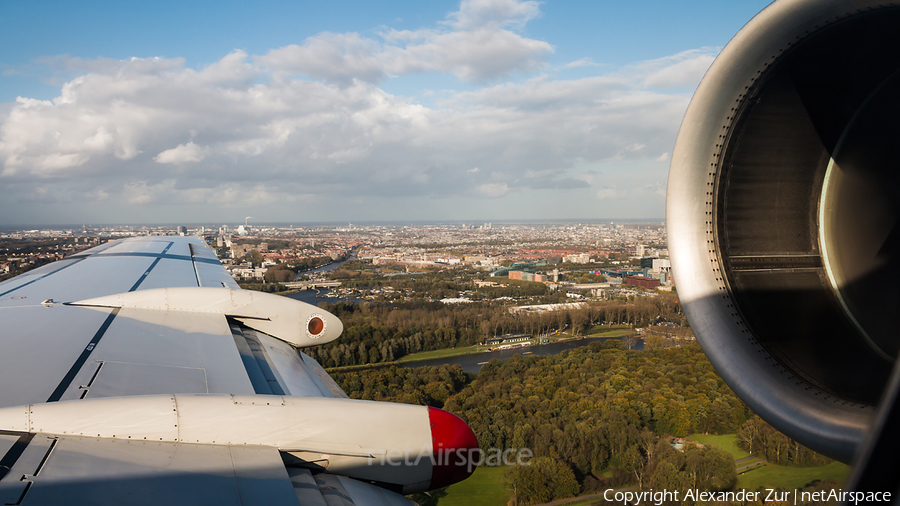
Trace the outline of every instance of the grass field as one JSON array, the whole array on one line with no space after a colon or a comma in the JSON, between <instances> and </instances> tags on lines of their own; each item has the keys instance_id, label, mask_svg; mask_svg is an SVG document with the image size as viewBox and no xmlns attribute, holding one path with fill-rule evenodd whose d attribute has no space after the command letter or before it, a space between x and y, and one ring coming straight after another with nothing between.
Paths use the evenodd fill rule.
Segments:
<instances>
[{"instance_id":1,"label":"grass field","mask_svg":"<svg viewBox=\"0 0 900 506\"><path fill-rule=\"evenodd\" d=\"M630 328L628 329L622 329L606 330L599 332L592 332L587 336L592 338L601 337L608 337L610 338L623 336L634 333Z\"/></svg>"},{"instance_id":2,"label":"grass field","mask_svg":"<svg viewBox=\"0 0 900 506\"><path fill-rule=\"evenodd\" d=\"M327 371L332 372L346 372L361 369L368 369L374 367L384 367L409 362L451 357L456 356L487 351L487 347L478 345L467 347L460 347L449 349L445 349L422 352L407 355L394 362L383 362L372 364L328 368Z\"/></svg>"},{"instance_id":3,"label":"grass field","mask_svg":"<svg viewBox=\"0 0 900 506\"><path fill-rule=\"evenodd\" d=\"M380 367L418 361L445 358L463 355L487 352L489 347L482 345L473 345L475 346L461 347L421 352L406 355L396 361L362 365L337 367L325 369L330 372L345 372L360 369L367 369L373 367ZM586 337L596 338L601 337L619 337L632 333L631 327L621 326L606 327L598 326L593 329ZM562 339L571 339L576 336L564 333L549 336L548 341L553 342Z\"/></svg>"},{"instance_id":4,"label":"grass field","mask_svg":"<svg viewBox=\"0 0 900 506\"><path fill-rule=\"evenodd\" d=\"M599 325L590 329L587 333L588 336L593 337L617 337L632 333L633 331L632 327L620 325L610 326Z\"/></svg>"},{"instance_id":5,"label":"grass field","mask_svg":"<svg viewBox=\"0 0 900 506\"><path fill-rule=\"evenodd\" d=\"M802 468L782 466L766 463L761 466L754 468L739 476L738 483L738 488L744 488L748 490L756 490L761 486L765 488L782 488L787 489L802 488L807 484L817 479L821 480L832 478L841 483L849 477L850 467L845 464L836 461L827 465L818 467L806 467Z\"/></svg>"},{"instance_id":6,"label":"grass field","mask_svg":"<svg viewBox=\"0 0 900 506\"><path fill-rule=\"evenodd\" d=\"M708 445L715 446L730 453L736 460L750 455L749 453L737 447L735 442L736 438L735 434L723 435L697 435L696 434L688 437L687 439L696 441L704 445Z\"/></svg>"},{"instance_id":7,"label":"grass field","mask_svg":"<svg viewBox=\"0 0 900 506\"><path fill-rule=\"evenodd\" d=\"M393 362L384 362L372 364L357 365L337 367L326 368L325 370L330 373L334 373L349 372L359 370L364 370L382 368L388 367L392 365L396 365L400 362L395 361Z\"/></svg>"},{"instance_id":8,"label":"grass field","mask_svg":"<svg viewBox=\"0 0 900 506\"><path fill-rule=\"evenodd\" d=\"M461 482L448 487L446 496L439 499L439 506L505 506L509 500L508 492L501 486L500 481L506 468L505 466L493 467L482 466L475 469L472 476Z\"/></svg>"},{"instance_id":9,"label":"grass field","mask_svg":"<svg viewBox=\"0 0 900 506\"><path fill-rule=\"evenodd\" d=\"M818 467L798 467L782 466L766 463L750 469L738 476L738 488L743 488L749 490L756 490L761 486L765 488L783 488L787 489L802 488L807 484L817 479L821 480L832 478L840 482L844 481L849 475L850 467L838 462L833 462L827 465ZM702 444L715 446L729 452L736 460L750 455L737 447L735 442L736 436L731 434L729 435L692 435L688 439L697 441Z\"/></svg>"},{"instance_id":10,"label":"grass field","mask_svg":"<svg viewBox=\"0 0 900 506\"><path fill-rule=\"evenodd\" d=\"M591 498L589 499L585 499L583 500L566 503L565 506L586 506L594 504L598 502L598 498Z\"/></svg>"},{"instance_id":11,"label":"grass field","mask_svg":"<svg viewBox=\"0 0 900 506\"><path fill-rule=\"evenodd\" d=\"M449 349L445 349L422 352L406 355L399 359L398 363L417 361L449 357L482 352L487 350L487 346L471 346L469 347L460 347Z\"/></svg>"},{"instance_id":12,"label":"grass field","mask_svg":"<svg viewBox=\"0 0 900 506\"><path fill-rule=\"evenodd\" d=\"M628 329L624 330L620 329L614 329L612 330L606 329L601 332L590 333L576 336L565 332L549 336L548 339L551 343L561 340L566 340L588 338L592 339L603 338L618 338L632 333L632 330Z\"/></svg>"}]
</instances>

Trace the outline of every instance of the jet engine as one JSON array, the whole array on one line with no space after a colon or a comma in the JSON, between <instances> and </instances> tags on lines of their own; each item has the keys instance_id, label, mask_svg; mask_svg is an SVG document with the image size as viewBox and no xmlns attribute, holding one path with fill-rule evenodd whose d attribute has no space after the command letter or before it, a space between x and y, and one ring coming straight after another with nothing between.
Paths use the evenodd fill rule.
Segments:
<instances>
[{"instance_id":1,"label":"jet engine","mask_svg":"<svg viewBox=\"0 0 900 506\"><path fill-rule=\"evenodd\" d=\"M667 221L673 273L685 313L705 352L728 384L754 410L782 432L817 451L848 463L860 449L900 349L900 157L900 18L900 2L859 0L777 0L758 14L726 45L701 82L685 115L673 154L668 184Z\"/></svg>"}]
</instances>

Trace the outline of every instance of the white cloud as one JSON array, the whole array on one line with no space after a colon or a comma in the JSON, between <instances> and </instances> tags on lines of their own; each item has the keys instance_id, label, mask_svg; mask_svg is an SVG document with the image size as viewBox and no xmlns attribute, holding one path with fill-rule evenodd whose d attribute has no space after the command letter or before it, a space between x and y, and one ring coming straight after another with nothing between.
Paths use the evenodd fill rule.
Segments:
<instances>
[{"instance_id":1,"label":"white cloud","mask_svg":"<svg viewBox=\"0 0 900 506\"><path fill-rule=\"evenodd\" d=\"M97 201L95 202L103 201L109 198L109 193L100 189L96 189L98 190L87 191L82 194L81 197L89 201Z\"/></svg>"},{"instance_id":2,"label":"white cloud","mask_svg":"<svg viewBox=\"0 0 900 506\"><path fill-rule=\"evenodd\" d=\"M148 186L146 181L127 182L124 186L125 197L129 204L146 204L154 201L161 185Z\"/></svg>"},{"instance_id":3,"label":"white cloud","mask_svg":"<svg viewBox=\"0 0 900 506\"><path fill-rule=\"evenodd\" d=\"M575 179L584 181L590 185L594 183L595 174L591 173L582 173L577 175L576 174Z\"/></svg>"},{"instance_id":4,"label":"white cloud","mask_svg":"<svg viewBox=\"0 0 900 506\"><path fill-rule=\"evenodd\" d=\"M388 30L381 34L382 41L362 37L357 33L338 34L325 32L306 39L303 44L284 47L255 58L259 64L276 72L305 75L348 86L354 79L377 84L392 75L428 73L451 73L466 82L485 82L515 73L528 73L543 67L543 57L553 52L553 47L546 42L527 38L513 32L539 14L538 3L509 0L475 0L462 2L460 10L450 14L443 27L412 30Z\"/></svg>"},{"instance_id":5,"label":"white cloud","mask_svg":"<svg viewBox=\"0 0 900 506\"><path fill-rule=\"evenodd\" d=\"M459 11L450 14L448 23L460 30L472 30L488 26L493 27L513 27L521 30L527 22L540 16L539 1L493 0L462 0Z\"/></svg>"},{"instance_id":6,"label":"white cloud","mask_svg":"<svg viewBox=\"0 0 900 506\"><path fill-rule=\"evenodd\" d=\"M705 73L714 60L721 48L702 48L682 52L674 55L644 62L632 66L627 70L643 77L643 85L648 88L667 88L688 87L693 88L697 86Z\"/></svg>"},{"instance_id":7,"label":"white cloud","mask_svg":"<svg viewBox=\"0 0 900 506\"><path fill-rule=\"evenodd\" d=\"M648 196L665 197L666 191L666 185L665 180L661 180L650 183L634 189L632 193L638 196Z\"/></svg>"},{"instance_id":8,"label":"white cloud","mask_svg":"<svg viewBox=\"0 0 900 506\"><path fill-rule=\"evenodd\" d=\"M330 33L322 33L307 39L302 45L294 44L270 51L266 54L257 58L257 62L266 67L281 72L298 73L335 82L349 84L355 79L371 82L379 82L387 78L384 62L383 48L377 41L363 38L357 33L340 34Z\"/></svg>"},{"instance_id":9,"label":"white cloud","mask_svg":"<svg viewBox=\"0 0 900 506\"><path fill-rule=\"evenodd\" d=\"M26 193L20 196L20 202L28 204L44 205L56 203L57 199L46 186L37 186L32 188Z\"/></svg>"},{"instance_id":10,"label":"white cloud","mask_svg":"<svg viewBox=\"0 0 900 506\"><path fill-rule=\"evenodd\" d=\"M364 81L338 87L296 78L271 78L264 69L248 64L249 57L236 52L205 68L173 70L169 62L153 59L160 72L150 72L145 59L108 66L114 74L88 73L63 85L65 100L45 101L20 100L0 127L0 157L3 177L54 178L64 181L95 179L109 195L117 195L125 181L144 180L147 167L154 166L155 180L178 179L179 185L192 188L218 188L221 183L251 179L269 188L324 194L459 195L488 183L478 193L492 197L517 186L537 188L577 188L592 181L562 173L577 160L594 161L639 158L669 150L689 97L647 92L640 81L631 81L621 76L599 76L573 80L552 80L543 75L520 83L505 83L468 92L447 94L439 107L429 108L391 95ZM143 202L146 198L136 195L131 202ZM542 177L525 178L529 171Z\"/></svg>"},{"instance_id":11,"label":"white cloud","mask_svg":"<svg viewBox=\"0 0 900 506\"><path fill-rule=\"evenodd\" d=\"M103 152L113 143L114 139L105 126L100 126L95 134L85 139L83 144L86 149L93 152Z\"/></svg>"},{"instance_id":12,"label":"white cloud","mask_svg":"<svg viewBox=\"0 0 900 506\"><path fill-rule=\"evenodd\" d=\"M563 65L563 68L576 68L583 67L600 66L600 64L593 62L591 58L587 57L577 60L573 61Z\"/></svg>"},{"instance_id":13,"label":"white cloud","mask_svg":"<svg viewBox=\"0 0 900 506\"><path fill-rule=\"evenodd\" d=\"M597 200L608 200L617 198L619 196L619 192L615 189L609 188L604 188L597 191L596 196Z\"/></svg>"},{"instance_id":14,"label":"white cloud","mask_svg":"<svg viewBox=\"0 0 900 506\"><path fill-rule=\"evenodd\" d=\"M616 72L567 81L536 74L525 80L471 88L466 92L443 91L441 102L429 107L386 92L374 83L388 75L424 71L448 72L474 82L537 69L551 47L513 31L537 16L534 2L463 2L459 11L436 28L388 33L376 44L357 34L319 34L300 45L253 56L237 50L200 69L186 68L183 59L148 58L83 60L60 57L54 63L82 73L61 85L59 97L47 102L20 97L0 120L0 215L6 215L36 185L48 191L35 197L97 202L110 207L208 205L212 207L258 206L266 202L364 202L383 197L401 207L404 198L469 198L493 202L551 188L583 193L585 200L622 198L647 181L614 181L574 166L597 167L610 163L646 161L659 170L660 153L668 155L690 96L686 93L662 92L656 84L664 75L695 75L684 68L701 66L709 52L699 51L633 65ZM660 193L656 187L645 192L648 198ZM504 39L509 44L484 48Z\"/></svg>"},{"instance_id":15,"label":"white cloud","mask_svg":"<svg viewBox=\"0 0 900 506\"><path fill-rule=\"evenodd\" d=\"M60 153L51 153L44 157L38 167L47 173L71 167L76 167L86 163L89 158L86 154L80 153L70 153L66 154Z\"/></svg>"},{"instance_id":16,"label":"white cloud","mask_svg":"<svg viewBox=\"0 0 900 506\"><path fill-rule=\"evenodd\" d=\"M145 73L152 74L167 70L177 71L184 66L184 58L174 58L170 59L158 57L144 58L133 57L128 59L120 60L103 57L95 59L88 59L66 55L60 55L41 58L38 61L58 70L72 71L86 73L114 73L122 71L132 74L139 73Z\"/></svg>"},{"instance_id":17,"label":"white cloud","mask_svg":"<svg viewBox=\"0 0 900 506\"><path fill-rule=\"evenodd\" d=\"M468 31L454 31L446 33L428 32L413 35L396 33L390 34L389 38L417 38L421 35L422 40L404 47L389 46L385 47L386 69L392 74L411 74L433 72L450 72L464 82L479 83L489 81L515 73L529 73L539 69L544 65L543 56L553 52L552 46L545 42L525 38L513 32L492 27L481 27Z\"/></svg>"},{"instance_id":18,"label":"white cloud","mask_svg":"<svg viewBox=\"0 0 900 506\"><path fill-rule=\"evenodd\" d=\"M508 192L508 185L505 183L486 183L478 186L478 192L484 195L491 197L500 197L504 195Z\"/></svg>"},{"instance_id":19,"label":"white cloud","mask_svg":"<svg viewBox=\"0 0 900 506\"><path fill-rule=\"evenodd\" d=\"M201 147L191 142L185 144L181 144L174 148L163 151L153 158L155 162L163 164L181 164L191 162L197 162L201 161L211 153L211 149L207 146Z\"/></svg>"}]
</instances>

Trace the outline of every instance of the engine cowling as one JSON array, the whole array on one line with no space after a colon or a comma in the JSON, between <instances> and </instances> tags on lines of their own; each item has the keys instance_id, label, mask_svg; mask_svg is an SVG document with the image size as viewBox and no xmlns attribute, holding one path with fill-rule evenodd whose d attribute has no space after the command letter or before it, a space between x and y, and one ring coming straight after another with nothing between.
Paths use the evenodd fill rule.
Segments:
<instances>
[{"instance_id":1,"label":"engine cowling","mask_svg":"<svg viewBox=\"0 0 900 506\"><path fill-rule=\"evenodd\" d=\"M667 221L673 272L683 307L702 347L726 382L758 413L785 434L820 452L849 463L861 444L900 349L894 316L900 308L900 271L895 265L900 253L900 167L892 150L900 136L900 6L897 2L829 0L778 0L763 10L736 35L713 63L697 90L686 113L673 154L668 184Z\"/></svg>"}]
</instances>

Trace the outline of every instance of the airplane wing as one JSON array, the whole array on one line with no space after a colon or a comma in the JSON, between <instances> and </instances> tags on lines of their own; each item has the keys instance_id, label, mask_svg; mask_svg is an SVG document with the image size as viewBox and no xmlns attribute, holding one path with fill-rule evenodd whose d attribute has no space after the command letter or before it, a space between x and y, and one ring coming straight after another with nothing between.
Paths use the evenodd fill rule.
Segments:
<instances>
[{"instance_id":1,"label":"airplane wing","mask_svg":"<svg viewBox=\"0 0 900 506\"><path fill-rule=\"evenodd\" d=\"M472 471L444 456L478 448L470 429L461 420L443 411L425 407L351 400L315 361L296 349L337 339L343 327L336 317L311 305L273 295L240 290L209 248L197 237L143 237L113 241L0 283L0 504L313 504L317 505L410 504L401 494L427 490L463 479Z\"/></svg>"}]
</instances>

